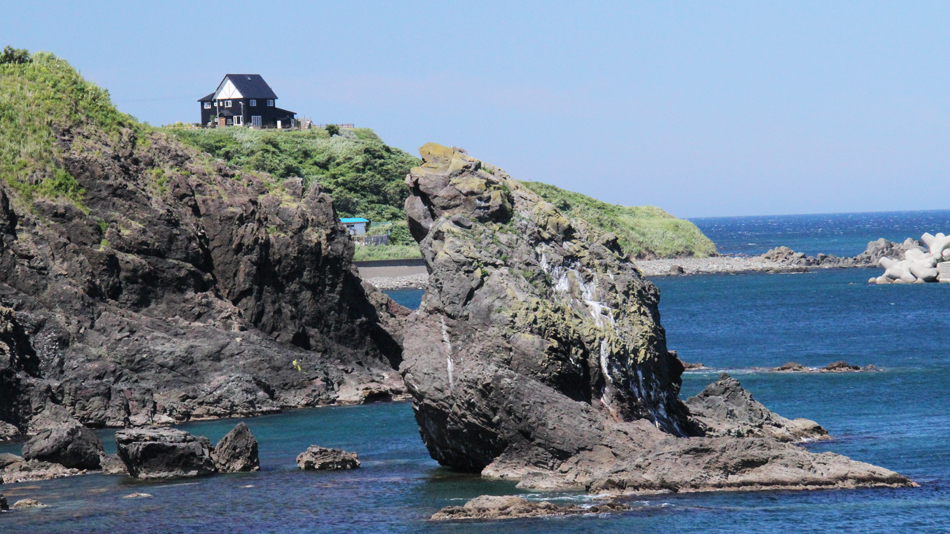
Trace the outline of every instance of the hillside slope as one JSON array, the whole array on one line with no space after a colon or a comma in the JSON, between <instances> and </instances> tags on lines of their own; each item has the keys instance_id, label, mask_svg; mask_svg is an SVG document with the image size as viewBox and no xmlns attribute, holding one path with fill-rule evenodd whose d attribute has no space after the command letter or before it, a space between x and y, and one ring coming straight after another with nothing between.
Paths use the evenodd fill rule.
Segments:
<instances>
[{"instance_id":1,"label":"hillside slope","mask_svg":"<svg viewBox=\"0 0 950 534\"><path fill-rule=\"evenodd\" d=\"M691 222L677 218L659 208L651 206L630 207L611 204L583 195L538 182L521 182L532 191L558 208L561 212L570 217L583 219L603 231L614 232L624 252L638 258L667 258L687 256L706 257L717 254L715 245Z\"/></svg>"},{"instance_id":2,"label":"hillside slope","mask_svg":"<svg viewBox=\"0 0 950 534\"><path fill-rule=\"evenodd\" d=\"M361 283L351 263L353 247L328 196L316 186L228 166L115 110L107 92L84 80L66 62L42 52L25 63L0 65L0 422L0 434L34 430L63 410L91 426L124 426L271 412L281 408L385 398L401 392L402 385L393 369L401 359L399 315L406 311Z\"/></svg>"},{"instance_id":3,"label":"hillside slope","mask_svg":"<svg viewBox=\"0 0 950 534\"><path fill-rule=\"evenodd\" d=\"M261 131L239 128L171 131L178 138L215 157L248 169L267 172L279 178L302 177L306 183L316 182L331 196L341 216L363 216L375 221L405 221L404 202L409 193L403 181L410 169L420 164L420 160L401 150L388 146L370 129L343 130L342 135L330 137L323 129L285 132ZM606 231L615 233L625 251L639 258L692 256L705 257L716 253L715 246L689 221L678 219L655 206L627 207L609 204L583 195L538 182L523 182L532 190L572 217L582 218ZM361 250L365 257L369 257L369 250ZM409 239L397 244L410 245Z\"/></svg>"},{"instance_id":4,"label":"hillside slope","mask_svg":"<svg viewBox=\"0 0 950 534\"><path fill-rule=\"evenodd\" d=\"M403 181L410 168L419 165L420 160L396 148L388 146L370 129L342 130L341 135L331 136L321 129L282 132L239 128L173 130L174 135L183 141L217 158L246 169L266 172L279 179L301 177L305 184L317 182L325 193L330 194L337 210L343 217L366 217L374 221L393 221L404 220L403 205L409 192Z\"/></svg>"}]
</instances>

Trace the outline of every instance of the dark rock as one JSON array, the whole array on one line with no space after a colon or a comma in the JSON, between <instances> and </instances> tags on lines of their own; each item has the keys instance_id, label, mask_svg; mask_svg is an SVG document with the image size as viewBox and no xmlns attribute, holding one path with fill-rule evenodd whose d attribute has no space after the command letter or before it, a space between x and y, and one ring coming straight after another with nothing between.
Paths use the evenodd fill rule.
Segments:
<instances>
[{"instance_id":1,"label":"dark rock","mask_svg":"<svg viewBox=\"0 0 950 534\"><path fill-rule=\"evenodd\" d=\"M129 475L129 471L125 464L117 454L111 454L109 455L104 455L101 460L101 467L103 475Z\"/></svg>"},{"instance_id":2,"label":"dark rock","mask_svg":"<svg viewBox=\"0 0 950 534\"><path fill-rule=\"evenodd\" d=\"M693 417L700 422L707 437L769 437L783 442L828 439L828 432L814 421L801 418L790 420L772 412L755 400L749 392L742 388L739 382L724 372L718 381L708 386L697 396L689 398L686 403Z\"/></svg>"},{"instance_id":3,"label":"dark rock","mask_svg":"<svg viewBox=\"0 0 950 534\"><path fill-rule=\"evenodd\" d=\"M334 470L351 469L361 467L356 453L349 452L338 449L325 448L315 445L311 445L306 451L298 455L296 462L299 468L303 470Z\"/></svg>"},{"instance_id":4,"label":"dark rock","mask_svg":"<svg viewBox=\"0 0 950 534\"><path fill-rule=\"evenodd\" d=\"M5 511L9 510L9 505L7 500L3 494L0 494L0 511Z\"/></svg>"},{"instance_id":5,"label":"dark rock","mask_svg":"<svg viewBox=\"0 0 950 534\"><path fill-rule=\"evenodd\" d=\"M823 368L824 371L833 372L847 372L860 371L863 369L859 366L850 364L845 361L838 361L834 362Z\"/></svg>"},{"instance_id":6,"label":"dark rock","mask_svg":"<svg viewBox=\"0 0 950 534\"><path fill-rule=\"evenodd\" d=\"M282 408L335 403L342 388L370 383L396 397L405 391L396 370L401 360L401 311L384 295L362 284L351 262L354 247L329 198L316 184L303 191L300 180L289 180L284 190L272 176L235 170L160 133L141 133L126 128L109 135L90 123L76 123L52 131L62 166L86 193L76 201L35 197L30 203L5 182L0 183L0 422L0 440L12 436L11 427L32 433L43 428L34 417L56 405L87 426L119 427L276 412Z\"/></svg>"},{"instance_id":7,"label":"dark rock","mask_svg":"<svg viewBox=\"0 0 950 534\"><path fill-rule=\"evenodd\" d=\"M48 506L34 499L21 499L14 504L12 508L16 509L44 508Z\"/></svg>"},{"instance_id":8,"label":"dark rock","mask_svg":"<svg viewBox=\"0 0 950 534\"><path fill-rule=\"evenodd\" d=\"M23 457L8 453L0 453L0 469L4 468L11 464L24 461Z\"/></svg>"},{"instance_id":9,"label":"dark rock","mask_svg":"<svg viewBox=\"0 0 950 534\"><path fill-rule=\"evenodd\" d=\"M803 365L796 362L788 362L774 369L775 371L784 372L801 372L810 370L811 369Z\"/></svg>"},{"instance_id":10,"label":"dark rock","mask_svg":"<svg viewBox=\"0 0 950 534\"><path fill-rule=\"evenodd\" d=\"M431 521L512 519L530 517L560 516L609 513L627 511L631 509L629 505L618 503L601 503L586 507L575 505L558 506L546 501L537 502L529 501L517 496L492 496L484 495L468 501L464 506L452 506L444 508L431 517Z\"/></svg>"},{"instance_id":11,"label":"dark rock","mask_svg":"<svg viewBox=\"0 0 950 534\"><path fill-rule=\"evenodd\" d=\"M700 362L686 362L681 359L679 359L680 364L683 366L684 370L701 370L706 369L705 365ZM669 351L672 353L673 351Z\"/></svg>"},{"instance_id":12,"label":"dark rock","mask_svg":"<svg viewBox=\"0 0 950 534\"><path fill-rule=\"evenodd\" d=\"M241 422L236 425L234 429L221 439L215 447L212 453L212 457L218 472L232 472L255 471L260 469L258 454L258 442L245 423Z\"/></svg>"},{"instance_id":13,"label":"dark rock","mask_svg":"<svg viewBox=\"0 0 950 534\"><path fill-rule=\"evenodd\" d=\"M100 465L100 458L103 454L103 446L97 435L91 430L84 427L77 421L73 420L55 427L41 431L24 444L22 451L23 457L28 460L35 459L60 464L68 468L89 469L98 469Z\"/></svg>"},{"instance_id":14,"label":"dark rock","mask_svg":"<svg viewBox=\"0 0 950 534\"><path fill-rule=\"evenodd\" d=\"M685 274L685 270L682 266L676 265L672 265L670 268L669 273L672 275L681 275Z\"/></svg>"},{"instance_id":15,"label":"dark rock","mask_svg":"<svg viewBox=\"0 0 950 534\"><path fill-rule=\"evenodd\" d=\"M5 441L15 439L21 437L21 433L19 429L15 426L6 422L0 421L0 441Z\"/></svg>"},{"instance_id":16,"label":"dark rock","mask_svg":"<svg viewBox=\"0 0 950 534\"><path fill-rule=\"evenodd\" d=\"M757 432L795 440L797 426L763 409L746 393L729 384L720 395L704 395L700 408L708 409L707 418L693 417L678 397L684 365L667 350L664 330L659 324L658 290L643 277L610 235L603 235L582 220L571 220L495 166L487 173L478 159L431 143L421 148L424 164L406 178L412 195L405 204L409 225L426 262L429 278L422 305L409 316L404 336L404 358L400 370L407 384L422 439L434 459L455 469L518 481L521 488L587 488L594 491L691 491L723 489L837 487L914 484L898 474L835 455L817 455L775 438L732 437Z\"/></svg>"},{"instance_id":17,"label":"dark rock","mask_svg":"<svg viewBox=\"0 0 950 534\"><path fill-rule=\"evenodd\" d=\"M179 477L190 477L208 475L215 472L215 465L211 454L212 446L209 440L202 436L194 436L187 432L174 429L163 428L159 429L143 429L121 430L116 433L117 452L132 477L143 479L153 479Z\"/></svg>"},{"instance_id":18,"label":"dark rock","mask_svg":"<svg viewBox=\"0 0 950 534\"><path fill-rule=\"evenodd\" d=\"M927 250L919 241L909 238L902 243L891 242L882 238L869 243L865 251L853 257L838 257L821 253L813 257L794 251L787 247L783 246L772 249L759 257L764 259L799 268L810 266L845 268L856 267L868 267L877 266L882 257L903 259L906 252L913 249Z\"/></svg>"}]
</instances>

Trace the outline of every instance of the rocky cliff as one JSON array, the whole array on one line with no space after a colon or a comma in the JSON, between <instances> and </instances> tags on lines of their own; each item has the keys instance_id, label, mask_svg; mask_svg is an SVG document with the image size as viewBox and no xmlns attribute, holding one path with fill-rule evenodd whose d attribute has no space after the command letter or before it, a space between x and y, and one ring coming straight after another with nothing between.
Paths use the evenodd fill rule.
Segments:
<instances>
[{"instance_id":1,"label":"rocky cliff","mask_svg":"<svg viewBox=\"0 0 950 534\"><path fill-rule=\"evenodd\" d=\"M422 306L407 319L404 359L400 368L410 392L422 439L433 457L444 465L489 476L518 479L524 488L580 487L608 491L686 491L737 488L816 487L856 485L902 485L910 482L895 473L840 457L812 455L799 447L767 437L734 438L736 422L715 419L725 402L751 403L750 395L719 395L704 402L710 406L702 421L694 420L678 396L683 365L667 351L658 309L659 291L644 279L611 234L601 234L582 220L571 220L499 169L469 156L463 151L429 143L420 149L424 163L406 177L412 194L405 204L409 226L423 253L430 275ZM762 414L744 405L745 425Z\"/></svg>"},{"instance_id":2,"label":"rocky cliff","mask_svg":"<svg viewBox=\"0 0 950 534\"><path fill-rule=\"evenodd\" d=\"M13 119L0 140L17 151L0 184L0 419L22 431L34 430L47 408L61 406L87 426L123 426L271 412L284 408L385 398L403 390L396 369L401 359L399 316L408 312L361 283L350 261L354 246L339 222L330 197L296 178L280 182L268 175L234 169L114 111L101 90L81 79L66 63L47 54L26 65L0 66L0 84L28 90L50 111L37 119L36 110L9 104Z\"/></svg>"}]
</instances>

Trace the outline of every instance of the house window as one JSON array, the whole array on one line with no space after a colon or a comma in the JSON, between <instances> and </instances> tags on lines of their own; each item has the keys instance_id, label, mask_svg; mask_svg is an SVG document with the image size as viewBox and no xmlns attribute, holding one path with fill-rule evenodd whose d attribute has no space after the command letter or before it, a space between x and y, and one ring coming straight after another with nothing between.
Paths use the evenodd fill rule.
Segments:
<instances>
[{"instance_id":1,"label":"house window","mask_svg":"<svg viewBox=\"0 0 950 534\"><path fill-rule=\"evenodd\" d=\"M250 99L249 105L253 107L256 107L256 100L254 99Z\"/></svg>"},{"instance_id":2,"label":"house window","mask_svg":"<svg viewBox=\"0 0 950 534\"><path fill-rule=\"evenodd\" d=\"M273 107L274 105L274 100L270 99L268 100L267 101L267 106L269 107Z\"/></svg>"},{"instance_id":3,"label":"house window","mask_svg":"<svg viewBox=\"0 0 950 534\"><path fill-rule=\"evenodd\" d=\"M252 121L252 126L258 128L262 127L262 117L260 116L253 116L251 117Z\"/></svg>"},{"instance_id":4,"label":"house window","mask_svg":"<svg viewBox=\"0 0 950 534\"><path fill-rule=\"evenodd\" d=\"M211 109L211 102L209 101L204 103L204 109Z\"/></svg>"},{"instance_id":5,"label":"house window","mask_svg":"<svg viewBox=\"0 0 950 534\"><path fill-rule=\"evenodd\" d=\"M225 107L228 108L232 107L232 102L231 100L227 100L226 102L225 100Z\"/></svg>"}]
</instances>

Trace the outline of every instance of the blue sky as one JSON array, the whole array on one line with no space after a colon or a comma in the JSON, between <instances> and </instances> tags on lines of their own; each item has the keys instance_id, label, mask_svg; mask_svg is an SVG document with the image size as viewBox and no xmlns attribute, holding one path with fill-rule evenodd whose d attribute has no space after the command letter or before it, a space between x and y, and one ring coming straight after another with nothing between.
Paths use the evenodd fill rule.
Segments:
<instances>
[{"instance_id":1,"label":"blue sky","mask_svg":"<svg viewBox=\"0 0 950 534\"><path fill-rule=\"evenodd\" d=\"M278 105L319 122L353 123L375 129L388 143L414 153L427 141L463 147L472 155L508 170L515 178L543 181L622 205L657 205L680 217L934 209L948 209L950 178L950 3L926 2L375 2L48 2L37 0L6 5L0 23L0 45L55 52L109 92L120 109L154 125L199 120L198 98L212 91L226 72L261 73L280 97Z\"/></svg>"}]
</instances>

